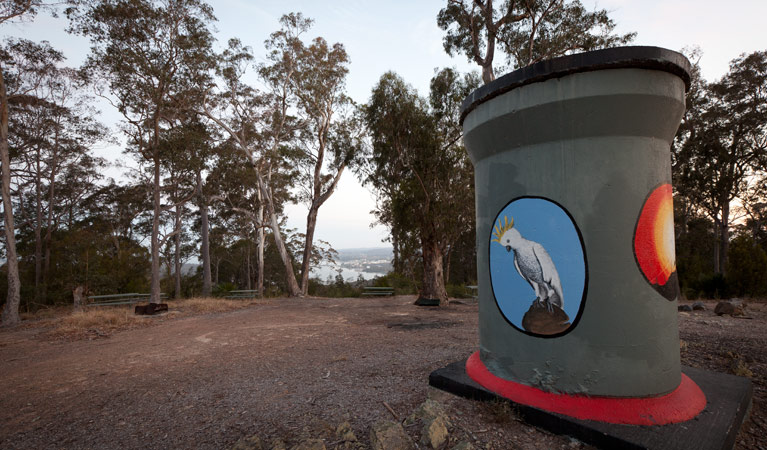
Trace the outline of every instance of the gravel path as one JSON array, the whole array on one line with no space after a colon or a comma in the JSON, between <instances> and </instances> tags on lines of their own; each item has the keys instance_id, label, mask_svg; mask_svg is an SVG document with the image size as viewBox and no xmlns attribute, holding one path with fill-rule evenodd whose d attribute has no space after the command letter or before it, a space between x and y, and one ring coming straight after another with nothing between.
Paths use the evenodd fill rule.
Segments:
<instances>
[{"instance_id":1,"label":"gravel path","mask_svg":"<svg viewBox=\"0 0 767 450\"><path fill-rule=\"evenodd\" d=\"M258 434L262 439L281 438L290 445L305 437L320 437L332 445L334 428L347 419L358 437L365 442L373 422L393 418L384 401L402 419L429 396L445 404L452 421L451 442L467 439L480 448L584 448L580 443L526 426L496 404L485 404L458 398L428 388L428 373L471 354L477 347L477 304L454 304L442 310L412 306L413 296L366 299L274 299L237 311L168 320L151 327L123 331L95 340L56 340L41 327L0 331L0 448L124 448L229 448L242 437ZM760 448L766 440L742 431L739 448ZM760 384L764 378L764 346L758 355L750 356ZM705 339L706 326L687 333L683 316L682 335ZM754 407L760 421L751 428L763 434L761 405ZM748 325L759 323L764 337L764 316ZM702 363L727 364L702 358ZM696 349L690 344L687 360ZM764 397L760 386L758 402ZM416 437L418 430L407 430Z\"/></svg>"}]
</instances>

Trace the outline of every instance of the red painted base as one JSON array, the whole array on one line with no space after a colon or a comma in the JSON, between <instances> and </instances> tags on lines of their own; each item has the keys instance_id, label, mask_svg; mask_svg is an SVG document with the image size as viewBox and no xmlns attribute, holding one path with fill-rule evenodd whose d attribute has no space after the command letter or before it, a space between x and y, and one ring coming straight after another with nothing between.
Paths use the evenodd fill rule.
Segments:
<instances>
[{"instance_id":1,"label":"red painted base","mask_svg":"<svg viewBox=\"0 0 767 450\"><path fill-rule=\"evenodd\" d=\"M635 398L602 397L553 393L500 378L491 373L480 359L479 352L474 352L466 363L466 372L476 382L487 389L514 402L581 419L617 424L642 425L660 425L683 422L691 419L698 415L706 406L706 397L699 387L683 373L680 385L670 393L659 397Z\"/></svg>"}]
</instances>

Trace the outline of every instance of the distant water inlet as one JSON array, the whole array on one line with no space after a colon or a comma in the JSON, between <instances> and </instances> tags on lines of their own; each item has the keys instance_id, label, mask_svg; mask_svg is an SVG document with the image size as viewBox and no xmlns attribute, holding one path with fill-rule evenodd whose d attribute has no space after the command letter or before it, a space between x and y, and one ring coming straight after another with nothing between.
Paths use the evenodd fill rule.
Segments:
<instances>
[{"instance_id":1,"label":"distant water inlet","mask_svg":"<svg viewBox=\"0 0 767 450\"><path fill-rule=\"evenodd\" d=\"M338 274L338 270L341 269L341 274L345 281L356 281L361 274L365 280L369 280L379 276L385 275L385 273L376 273L357 270L344 267L322 265L324 266L318 266L312 269L311 276L317 278L326 283L329 277L334 281Z\"/></svg>"}]
</instances>

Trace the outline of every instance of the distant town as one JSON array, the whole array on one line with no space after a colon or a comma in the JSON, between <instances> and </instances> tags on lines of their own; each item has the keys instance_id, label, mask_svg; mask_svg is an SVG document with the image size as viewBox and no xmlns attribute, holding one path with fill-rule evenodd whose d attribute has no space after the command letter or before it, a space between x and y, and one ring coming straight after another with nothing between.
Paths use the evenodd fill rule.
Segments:
<instances>
[{"instance_id":1,"label":"distant town","mask_svg":"<svg viewBox=\"0 0 767 450\"><path fill-rule=\"evenodd\" d=\"M345 280L356 280L361 274L364 279L369 279L386 274L392 270L392 265L393 251L391 247L381 247L379 248L363 248L341 249L337 250L338 255L335 267L327 265L314 268L312 271L313 275L325 281L329 278L335 278L340 270L341 274Z\"/></svg>"}]
</instances>

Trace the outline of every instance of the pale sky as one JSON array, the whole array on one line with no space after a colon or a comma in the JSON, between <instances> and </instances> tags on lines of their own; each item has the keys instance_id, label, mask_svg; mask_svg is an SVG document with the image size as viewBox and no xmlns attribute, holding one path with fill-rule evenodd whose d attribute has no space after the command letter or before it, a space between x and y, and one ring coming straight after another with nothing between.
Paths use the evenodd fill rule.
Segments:
<instances>
[{"instance_id":1,"label":"pale sky","mask_svg":"<svg viewBox=\"0 0 767 450\"><path fill-rule=\"evenodd\" d=\"M446 2L442 0L410 0L373 1L367 0L301 1L214 0L210 2L218 19L216 35L222 46L230 37L239 37L245 44L253 47L256 55L263 55L263 42L271 32L279 29L278 18L285 13L299 11L316 21L310 36L321 36L331 43L344 43L351 60L347 82L349 95L358 103L366 103L373 86L384 72L392 69L426 96L429 82L436 68L451 66L463 71L474 70L463 55L452 59L443 52L441 31L436 24L436 15ZM729 61L741 54L767 49L767 43L764 20L767 15L767 0L731 0L725 4L714 0L603 0L595 3L591 0L582 0L586 6L608 9L619 33L638 32L633 45L651 45L675 50L698 45L704 53L700 62L704 78L712 82L726 73ZM333 248L380 247L388 232L383 226L369 227L375 218L369 213L375 206L373 195L360 185L352 173L346 171L336 192L320 210L315 237L332 243ZM72 66L80 65L88 51L88 41L65 33L66 20L40 15L33 23L4 25L3 36L13 35L34 40L49 40L55 48L62 50ZM304 230L306 209L298 205L287 207L288 227ZM116 111L104 105L101 119L111 127L121 118ZM119 147L99 149L99 154L113 161L122 157ZM115 169L110 176L120 173Z\"/></svg>"}]
</instances>

